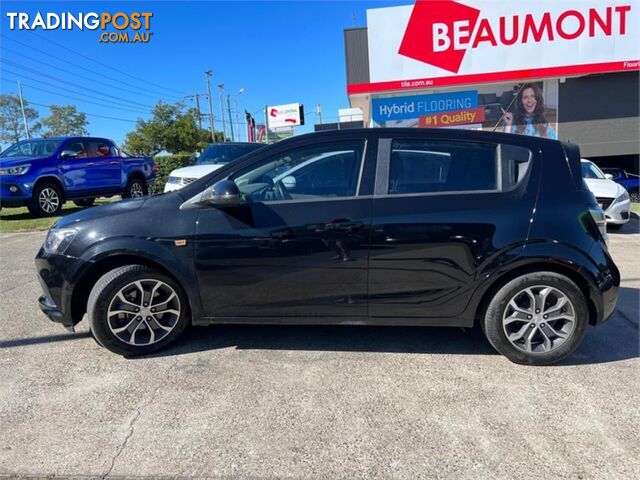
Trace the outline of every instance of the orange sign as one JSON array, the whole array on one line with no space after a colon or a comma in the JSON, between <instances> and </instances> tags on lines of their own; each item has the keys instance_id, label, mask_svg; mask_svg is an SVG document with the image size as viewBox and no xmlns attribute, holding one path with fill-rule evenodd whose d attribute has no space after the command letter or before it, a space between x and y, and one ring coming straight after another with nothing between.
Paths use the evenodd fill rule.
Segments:
<instances>
[{"instance_id":1,"label":"orange sign","mask_svg":"<svg viewBox=\"0 0 640 480\"><path fill-rule=\"evenodd\" d=\"M419 127L426 127L430 128L451 126L476 123L482 123L485 119L485 110L482 106L476 108L446 112L436 113L420 117L419 122Z\"/></svg>"}]
</instances>

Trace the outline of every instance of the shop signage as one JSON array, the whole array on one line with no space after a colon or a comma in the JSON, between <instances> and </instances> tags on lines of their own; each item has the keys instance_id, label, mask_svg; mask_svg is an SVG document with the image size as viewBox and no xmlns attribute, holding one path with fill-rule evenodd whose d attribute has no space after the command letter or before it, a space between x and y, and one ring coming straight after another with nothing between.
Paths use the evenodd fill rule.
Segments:
<instances>
[{"instance_id":1,"label":"shop signage","mask_svg":"<svg viewBox=\"0 0 640 480\"><path fill-rule=\"evenodd\" d=\"M429 128L453 126L469 124L481 124L485 119L485 107L481 106L477 108L425 115L419 118L419 126Z\"/></svg>"},{"instance_id":2,"label":"shop signage","mask_svg":"<svg viewBox=\"0 0 640 480\"><path fill-rule=\"evenodd\" d=\"M476 90L471 91L466 91L425 95L405 96L389 98L381 98L373 99L372 104L372 117L374 121L379 122L418 118L427 115L441 112L471 109L478 106L478 95Z\"/></svg>"},{"instance_id":3,"label":"shop signage","mask_svg":"<svg viewBox=\"0 0 640 480\"><path fill-rule=\"evenodd\" d=\"M367 11L370 83L348 86L349 93L356 93L436 87L454 85L566 76L640 69L640 4L637 0L523 1L501 0L419 0L414 5L374 9Z\"/></svg>"},{"instance_id":4,"label":"shop signage","mask_svg":"<svg viewBox=\"0 0 640 480\"><path fill-rule=\"evenodd\" d=\"M290 127L300 125L304 125L304 114L303 105L299 103L292 103L294 104L289 104L273 106L267 106L267 116L269 129L273 129L285 127Z\"/></svg>"}]
</instances>

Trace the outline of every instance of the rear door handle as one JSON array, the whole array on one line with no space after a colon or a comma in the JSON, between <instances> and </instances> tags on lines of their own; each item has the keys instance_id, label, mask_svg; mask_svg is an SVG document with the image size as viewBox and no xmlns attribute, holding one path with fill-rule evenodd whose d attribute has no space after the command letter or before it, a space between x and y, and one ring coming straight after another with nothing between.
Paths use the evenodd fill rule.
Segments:
<instances>
[{"instance_id":1,"label":"rear door handle","mask_svg":"<svg viewBox=\"0 0 640 480\"><path fill-rule=\"evenodd\" d=\"M350 231L362 229L364 226L363 222L357 221L353 221L346 219L342 219L338 220L335 220L325 226L329 230L352 230Z\"/></svg>"}]
</instances>

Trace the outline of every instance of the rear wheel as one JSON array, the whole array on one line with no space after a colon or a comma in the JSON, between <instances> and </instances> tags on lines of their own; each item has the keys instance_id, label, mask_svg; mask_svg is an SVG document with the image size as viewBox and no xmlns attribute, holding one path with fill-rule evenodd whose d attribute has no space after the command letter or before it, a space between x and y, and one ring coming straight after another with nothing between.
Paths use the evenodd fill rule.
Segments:
<instances>
[{"instance_id":1,"label":"rear wheel","mask_svg":"<svg viewBox=\"0 0 640 480\"><path fill-rule=\"evenodd\" d=\"M490 303L483 320L485 335L493 347L512 361L519 364L542 365L554 363L570 355L580 344L586 332L589 318L588 307L583 293L572 280L565 276L552 272L538 272L521 276L504 285L496 294Z\"/></svg>"},{"instance_id":2,"label":"rear wheel","mask_svg":"<svg viewBox=\"0 0 640 480\"><path fill-rule=\"evenodd\" d=\"M27 206L31 214L38 217L49 216L54 216L60 213L64 204L62 192L57 184L50 182L42 182L35 187L32 193L32 198Z\"/></svg>"},{"instance_id":3,"label":"rear wheel","mask_svg":"<svg viewBox=\"0 0 640 480\"><path fill-rule=\"evenodd\" d=\"M190 317L187 299L182 289L173 279L158 271L141 265L130 265L115 269L101 277L90 293L87 310L90 329L98 343L114 353L126 356L145 355L161 349L175 340L188 326Z\"/></svg>"},{"instance_id":4,"label":"rear wheel","mask_svg":"<svg viewBox=\"0 0 640 480\"><path fill-rule=\"evenodd\" d=\"M131 177L128 182L125 191L123 195L124 198L136 198L148 195L148 190L147 185L145 181L141 179L136 177Z\"/></svg>"},{"instance_id":5,"label":"rear wheel","mask_svg":"<svg viewBox=\"0 0 640 480\"><path fill-rule=\"evenodd\" d=\"M74 204L79 207L86 208L93 206L95 202L95 198L86 198L88 199L84 199L74 200Z\"/></svg>"}]
</instances>

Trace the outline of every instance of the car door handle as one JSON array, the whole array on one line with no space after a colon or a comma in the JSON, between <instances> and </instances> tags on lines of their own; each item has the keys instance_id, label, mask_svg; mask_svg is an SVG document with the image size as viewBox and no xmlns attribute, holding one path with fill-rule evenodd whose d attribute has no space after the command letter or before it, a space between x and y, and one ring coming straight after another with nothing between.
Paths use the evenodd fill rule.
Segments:
<instances>
[{"instance_id":1,"label":"car door handle","mask_svg":"<svg viewBox=\"0 0 640 480\"><path fill-rule=\"evenodd\" d=\"M85 165L89 166L93 166L97 163L93 162L89 162Z\"/></svg>"},{"instance_id":2,"label":"car door handle","mask_svg":"<svg viewBox=\"0 0 640 480\"><path fill-rule=\"evenodd\" d=\"M345 230L352 231L362 229L364 226L363 222L357 221L353 221L346 219L342 219L338 220L335 220L325 226L327 230L336 230L341 231Z\"/></svg>"}]
</instances>

